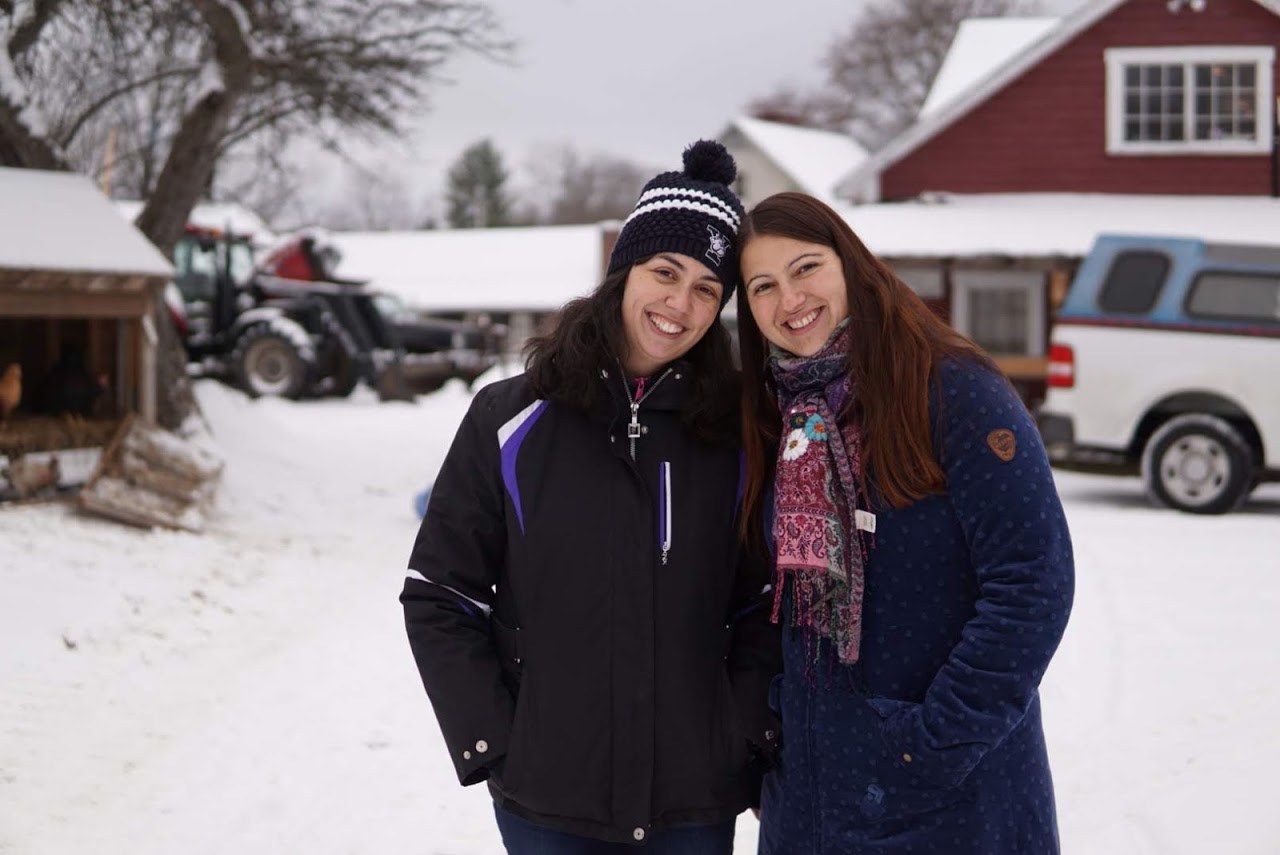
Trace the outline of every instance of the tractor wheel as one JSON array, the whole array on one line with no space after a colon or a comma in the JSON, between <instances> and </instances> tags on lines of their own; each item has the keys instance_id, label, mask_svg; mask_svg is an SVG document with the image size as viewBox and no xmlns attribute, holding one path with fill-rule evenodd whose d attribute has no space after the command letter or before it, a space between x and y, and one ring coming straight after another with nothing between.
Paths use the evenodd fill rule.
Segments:
<instances>
[{"instance_id":1,"label":"tractor wheel","mask_svg":"<svg viewBox=\"0 0 1280 855\"><path fill-rule=\"evenodd\" d=\"M1164 424L1152 435L1143 452L1142 473L1149 493L1159 504L1186 512L1201 514L1222 514L1237 508L1248 494L1255 477L1252 453L1245 440L1231 424L1216 416L1192 413L1176 416Z\"/></svg>"},{"instance_id":2,"label":"tractor wheel","mask_svg":"<svg viewBox=\"0 0 1280 855\"><path fill-rule=\"evenodd\" d=\"M249 328L239 337L231 358L232 369L239 387L251 397L279 397L291 399L298 399L306 387L310 364L291 337L267 324L261 324Z\"/></svg>"}]
</instances>

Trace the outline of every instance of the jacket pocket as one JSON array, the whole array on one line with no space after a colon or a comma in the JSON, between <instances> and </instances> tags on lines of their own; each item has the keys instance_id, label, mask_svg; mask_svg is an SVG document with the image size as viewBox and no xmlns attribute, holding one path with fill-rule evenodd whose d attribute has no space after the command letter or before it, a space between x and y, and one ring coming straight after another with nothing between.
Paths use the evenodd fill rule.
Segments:
<instances>
[{"instance_id":1,"label":"jacket pocket","mask_svg":"<svg viewBox=\"0 0 1280 855\"><path fill-rule=\"evenodd\" d=\"M662 461L659 468L659 511L658 515L659 533L659 547L662 565L666 565L673 541L673 523L674 517L672 501L672 490L671 483L672 477L670 461Z\"/></svg>"},{"instance_id":2,"label":"jacket pocket","mask_svg":"<svg viewBox=\"0 0 1280 855\"><path fill-rule=\"evenodd\" d=\"M964 784L953 786L938 786L927 779L927 770L920 766L927 759L915 757L893 741L886 726L890 718L906 714L920 705L912 702L880 697L865 698L866 708L875 715L871 720L876 738L870 752L871 765L869 779L861 792L855 794L859 812L867 821L878 821L923 814L973 801L976 795L973 788Z\"/></svg>"},{"instance_id":3,"label":"jacket pocket","mask_svg":"<svg viewBox=\"0 0 1280 855\"><path fill-rule=\"evenodd\" d=\"M496 787L506 795L513 795L519 790L521 763L533 726L531 682L518 651L519 630L513 630L495 618L492 622L492 630L500 658L501 676L504 686L513 695L514 705L511 727L508 737L506 755L498 760L491 776Z\"/></svg>"},{"instance_id":4,"label":"jacket pocket","mask_svg":"<svg viewBox=\"0 0 1280 855\"><path fill-rule=\"evenodd\" d=\"M783 680L783 674L779 673L772 678L768 686L767 695L767 705L770 711L777 717L780 722L783 721L782 708Z\"/></svg>"},{"instance_id":5,"label":"jacket pocket","mask_svg":"<svg viewBox=\"0 0 1280 855\"><path fill-rule=\"evenodd\" d=\"M730 776L736 776L746 768L750 746L749 740L738 724L738 718L735 706L732 687L726 672L722 671L720 675L718 697L716 710L720 736L719 740L722 769Z\"/></svg>"}]
</instances>

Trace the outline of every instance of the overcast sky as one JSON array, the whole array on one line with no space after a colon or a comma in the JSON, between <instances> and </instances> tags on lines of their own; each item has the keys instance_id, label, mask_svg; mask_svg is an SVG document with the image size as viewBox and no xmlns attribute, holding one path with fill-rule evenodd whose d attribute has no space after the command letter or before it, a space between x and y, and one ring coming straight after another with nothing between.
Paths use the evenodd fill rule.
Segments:
<instances>
[{"instance_id":1,"label":"overcast sky","mask_svg":"<svg viewBox=\"0 0 1280 855\"><path fill-rule=\"evenodd\" d=\"M508 35L518 42L514 64L506 65L464 54L445 70L454 83L433 89L431 108L422 114L407 145L387 145L361 158L404 177L404 184L425 196L440 195L446 170L468 144L487 137L499 148L519 185L524 179L528 163L549 145L567 142L583 153L602 152L622 156L658 170L678 167L683 145L697 138L716 136L750 101L787 83L810 89L822 83L821 58L832 41L851 27L863 0L490 0ZM1046 0L1047 9L1071 8L1080 0Z\"/></svg>"}]
</instances>

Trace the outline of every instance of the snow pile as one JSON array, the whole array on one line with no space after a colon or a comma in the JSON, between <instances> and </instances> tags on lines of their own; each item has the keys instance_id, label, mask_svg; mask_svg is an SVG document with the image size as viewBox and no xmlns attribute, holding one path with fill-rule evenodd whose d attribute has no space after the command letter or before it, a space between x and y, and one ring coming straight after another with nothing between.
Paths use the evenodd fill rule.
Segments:
<instances>
[{"instance_id":1,"label":"snow pile","mask_svg":"<svg viewBox=\"0 0 1280 855\"><path fill-rule=\"evenodd\" d=\"M403 850L471 855L501 851L485 789L458 787L406 643L397 597L417 524L412 498L434 477L470 396L457 382L412 404L382 404L365 388L344 401L252 401L209 380L195 387L226 463L217 510L205 535L133 529L46 504L0 512L0 853L47 855L89 850L110 855L243 855L380 853ZM1060 481L1076 545L1079 587L1072 623L1042 693L1067 855L1264 855L1280 841L1271 778L1280 750L1280 632L1275 617L1280 608L1280 487L1263 487L1243 513L1205 520L1148 508L1135 481L1062 474ZM745 814L739 823L738 853L754 853L755 821Z\"/></svg>"}]
</instances>

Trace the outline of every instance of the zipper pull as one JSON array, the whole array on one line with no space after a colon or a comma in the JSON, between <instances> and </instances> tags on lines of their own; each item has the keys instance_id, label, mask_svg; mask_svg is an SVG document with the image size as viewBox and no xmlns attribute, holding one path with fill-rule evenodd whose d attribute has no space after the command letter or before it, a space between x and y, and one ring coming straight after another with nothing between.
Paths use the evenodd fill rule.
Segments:
<instances>
[{"instance_id":1,"label":"zipper pull","mask_svg":"<svg viewBox=\"0 0 1280 855\"><path fill-rule=\"evenodd\" d=\"M668 562L668 555L670 547L666 546L662 549L661 558L661 565L666 566Z\"/></svg>"},{"instance_id":2,"label":"zipper pull","mask_svg":"<svg viewBox=\"0 0 1280 855\"><path fill-rule=\"evenodd\" d=\"M627 434L628 438L633 439L639 438L641 434L641 426L638 419L639 403L633 401L630 405L631 415L631 419L627 427Z\"/></svg>"}]
</instances>

